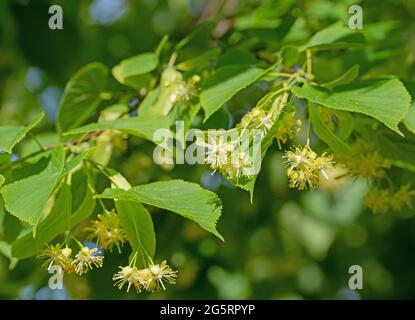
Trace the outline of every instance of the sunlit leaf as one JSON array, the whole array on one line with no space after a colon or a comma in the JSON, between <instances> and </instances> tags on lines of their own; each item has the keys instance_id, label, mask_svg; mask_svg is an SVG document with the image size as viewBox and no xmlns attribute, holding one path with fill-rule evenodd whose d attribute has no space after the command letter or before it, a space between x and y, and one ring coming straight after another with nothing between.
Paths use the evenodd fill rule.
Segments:
<instances>
[{"instance_id":1,"label":"sunlit leaf","mask_svg":"<svg viewBox=\"0 0 415 320\"><path fill-rule=\"evenodd\" d=\"M97 109L101 101L100 94L104 91L107 82L108 68L104 65L100 63L90 63L81 69L70 79L65 88L62 99L60 103L57 119L57 128L61 133L77 127L83 124Z\"/></svg>"},{"instance_id":2,"label":"sunlit leaf","mask_svg":"<svg viewBox=\"0 0 415 320\"><path fill-rule=\"evenodd\" d=\"M212 233L223 240L222 236L218 232L216 228L216 224L221 214L222 209L222 205L220 200L215 193L202 188L197 184L188 182L181 180L170 180L150 183L133 187L129 190L115 189L106 189L102 194L97 197L102 198L108 198L127 201L134 201L151 205L174 212L196 222L203 228Z\"/></svg>"},{"instance_id":3,"label":"sunlit leaf","mask_svg":"<svg viewBox=\"0 0 415 320\"><path fill-rule=\"evenodd\" d=\"M147 209L140 203L136 201L129 201L117 200L115 203L123 228L133 249L133 253L138 252L137 262L140 267L144 267L148 265L148 258L149 256L152 260L154 257L156 245L156 240L153 223L151 216Z\"/></svg>"},{"instance_id":4,"label":"sunlit leaf","mask_svg":"<svg viewBox=\"0 0 415 320\"><path fill-rule=\"evenodd\" d=\"M71 204L72 198L71 196L70 185L64 184L62 187L60 192L50 213L46 216L47 217L38 224L35 238L33 235L33 231L29 229L20 236L12 245L12 256L18 258L27 258L37 254L43 249L45 245L52 240L59 234L69 229L70 225Z\"/></svg>"},{"instance_id":5,"label":"sunlit leaf","mask_svg":"<svg viewBox=\"0 0 415 320\"><path fill-rule=\"evenodd\" d=\"M31 130L40 123L44 116L44 113L40 113L36 118L30 125L26 126L0 126L0 151L4 151L8 153L11 153L14 146L24 138L30 130Z\"/></svg>"},{"instance_id":6,"label":"sunlit leaf","mask_svg":"<svg viewBox=\"0 0 415 320\"><path fill-rule=\"evenodd\" d=\"M60 179L64 164L64 157L65 155L63 147L58 147L53 152L47 168L39 174L14 182L3 187L2 192L5 204L5 207L7 211L21 220L35 226L42 217L43 212L45 208L48 199L51 195Z\"/></svg>"},{"instance_id":7,"label":"sunlit leaf","mask_svg":"<svg viewBox=\"0 0 415 320\"><path fill-rule=\"evenodd\" d=\"M404 86L398 79L392 79L388 80L371 80L346 86L341 86L331 90L318 86L306 85L302 87L296 87L292 89L293 93L297 96L330 108L341 110L363 113L380 121L393 130L399 133L398 124L405 116L409 109L411 98Z\"/></svg>"},{"instance_id":8,"label":"sunlit leaf","mask_svg":"<svg viewBox=\"0 0 415 320\"><path fill-rule=\"evenodd\" d=\"M204 83L200 99L201 105L205 112L205 121L214 113L219 109L238 92L251 84L262 76L265 71L261 69L244 65L238 65L234 66L226 66L219 69Z\"/></svg>"},{"instance_id":9,"label":"sunlit leaf","mask_svg":"<svg viewBox=\"0 0 415 320\"><path fill-rule=\"evenodd\" d=\"M136 117L106 121L99 122L90 124L70 131L63 133L66 135L82 134L94 131L101 130L116 130L139 137L147 139L151 141L153 139L153 135L156 130L163 128L169 128L170 124L169 118L164 116L147 116L145 117Z\"/></svg>"}]
</instances>

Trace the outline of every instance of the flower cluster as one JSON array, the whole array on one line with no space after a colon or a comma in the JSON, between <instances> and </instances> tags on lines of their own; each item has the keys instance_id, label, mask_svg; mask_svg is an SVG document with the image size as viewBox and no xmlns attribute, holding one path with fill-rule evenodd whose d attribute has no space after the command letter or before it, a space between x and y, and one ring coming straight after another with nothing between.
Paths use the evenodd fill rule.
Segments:
<instances>
[{"instance_id":1,"label":"flower cluster","mask_svg":"<svg viewBox=\"0 0 415 320\"><path fill-rule=\"evenodd\" d=\"M63 271L69 273L74 272L80 275L84 274L90 270L94 267L102 267L104 257L100 253L97 248L90 248L82 246L77 254L76 254L74 259L71 257L72 253L72 249L68 247L63 247L59 243L55 245L47 245L43 251L38 257L46 260L44 264L48 270L53 266L57 266L61 267Z\"/></svg>"},{"instance_id":2,"label":"flower cluster","mask_svg":"<svg viewBox=\"0 0 415 320\"><path fill-rule=\"evenodd\" d=\"M250 173L254 164L254 160L250 157L244 152L239 150L234 154L232 155L231 160L222 168L222 172L227 177L234 180L238 180L245 176L250 176Z\"/></svg>"},{"instance_id":3,"label":"flower cluster","mask_svg":"<svg viewBox=\"0 0 415 320\"><path fill-rule=\"evenodd\" d=\"M196 140L197 144L201 147L205 148L205 163L209 164L213 171L219 171L227 178L231 180L237 181L244 177L252 176L255 156L249 156L260 151L261 142L272 127L275 121L275 116L272 111L268 111L255 107L244 116L234 130L221 131L216 133L209 132L206 143L206 138Z\"/></svg>"},{"instance_id":4,"label":"flower cluster","mask_svg":"<svg viewBox=\"0 0 415 320\"><path fill-rule=\"evenodd\" d=\"M388 189L371 188L367 194L364 199L364 204L375 213L386 213L391 211L396 212L401 211L404 207L411 208L412 206L412 198L415 197L415 190L411 190L411 184L407 184L400 187L398 191L394 192Z\"/></svg>"},{"instance_id":5,"label":"flower cluster","mask_svg":"<svg viewBox=\"0 0 415 320\"><path fill-rule=\"evenodd\" d=\"M376 149L374 145L362 139L358 139L352 146L352 152L350 156L343 155L339 155L339 160L344 163L352 175L356 176L360 176L369 179L379 179L385 177L385 169L391 168L391 163L387 160L382 158Z\"/></svg>"},{"instance_id":6,"label":"flower cluster","mask_svg":"<svg viewBox=\"0 0 415 320\"><path fill-rule=\"evenodd\" d=\"M286 151L283 157L287 166L287 175L289 179L289 184L291 188L295 188L302 190L309 188L310 190L314 190L318 186L320 178L320 173L327 177L325 170L334 164L333 156L325 153L319 156L313 151L308 144L304 146L297 146L288 151Z\"/></svg>"},{"instance_id":7,"label":"flower cluster","mask_svg":"<svg viewBox=\"0 0 415 320\"><path fill-rule=\"evenodd\" d=\"M241 121L238 126L241 130L250 129L255 129L260 130L261 138L265 137L265 136L273 126L275 119L274 113L271 111L266 111L257 107L255 107L250 111L242 117Z\"/></svg>"},{"instance_id":8,"label":"flower cluster","mask_svg":"<svg viewBox=\"0 0 415 320\"><path fill-rule=\"evenodd\" d=\"M177 276L177 271L172 270L165 260L159 264L150 264L146 269L139 269L135 266L131 266L119 267L121 270L116 273L113 277L114 285L118 287L121 290L127 284L127 293L132 286L139 292L143 290L152 292L156 290L166 289L164 282L171 284L174 284Z\"/></svg>"},{"instance_id":9,"label":"flower cluster","mask_svg":"<svg viewBox=\"0 0 415 320\"><path fill-rule=\"evenodd\" d=\"M244 144L241 144L241 137L239 132L235 131L219 131L214 133L210 132L207 137L199 137L196 142L199 147L203 147L205 156L204 163L209 164L213 172L219 171L226 177L233 180L238 180L244 176L249 175L249 171L253 165L253 157L251 157L244 150L255 150L248 143ZM250 137L248 135L248 130L245 133L246 138L245 142L249 142ZM260 143L260 139L256 142Z\"/></svg>"},{"instance_id":10,"label":"flower cluster","mask_svg":"<svg viewBox=\"0 0 415 320\"><path fill-rule=\"evenodd\" d=\"M207 143L201 142L199 140L199 145L206 148L206 155L205 162L210 165L213 171L219 170L228 163L229 157L235 149L235 145L233 141L222 135L209 134L207 139Z\"/></svg>"},{"instance_id":11,"label":"flower cluster","mask_svg":"<svg viewBox=\"0 0 415 320\"><path fill-rule=\"evenodd\" d=\"M53 266L57 266L61 267L64 272L72 272L73 268L72 259L71 260L72 249L66 247L62 247L59 243L55 245L46 245L46 247L38 257L46 260L43 266L48 270Z\"/></svg>"},{"instance_id":12,"label":"flower cluster","mask_svg":"<svg viewBox=\"0 0 415 320\"><path fill-rule=\"evenodd\" d=\"M201 79L199 75L194 75L187 81L181 80L183 79L178 80L172 84L174 89L173 90L169 98L171 103L175 103L180 101L189 102L192 96L196 96L197 94L197 90L195 86Z\"/></svg>"},{"instance_id":13,"label":"flower cluster","mask_svg":"<svg viewBox=\"0 0 415 320\"><path fill-rule=\"evenodd\" d=\"M97 243L105 250L110 250L110 252L115 245L120 253L121 249L121 246L127 241L127 237L121 224L119 218L118 214L116 214L114 210L110 212L106 212L98 215L98 220L92 221L92 226L85 228L85 231L90 232L90 234L86 240L92 240L97 239Z\"/></svg>"},{"instance_id":14,"label":"flower cluster","mask_svg":"<svg viewBox=\"0 0 415 320\"><path fill-rule=\"evenodd\" d=\"M294 118L295 114L295 111L293 111L285 114L280 125L278 127L275 134L275 137L277 141L280 148L281 148L281 145L286 143L291 139L295 138L295 137L301 129L302 121Z\"/></svg>"},{"instance_id":15,"label":"flower cluster","mask_svg":"<svg viewBox=\"0 0 415 320\"><path fill-rule=\"evenodd\" d=\"M99 268L103 266L103 261L104 257L102 256L100 251L98 251L98 248L88 249L90 248L83 246L81 250L77 253L73 262L75 272L80 275L84 274L90 270L95 266L95 267Z\"/></svg>"}]
</instances>

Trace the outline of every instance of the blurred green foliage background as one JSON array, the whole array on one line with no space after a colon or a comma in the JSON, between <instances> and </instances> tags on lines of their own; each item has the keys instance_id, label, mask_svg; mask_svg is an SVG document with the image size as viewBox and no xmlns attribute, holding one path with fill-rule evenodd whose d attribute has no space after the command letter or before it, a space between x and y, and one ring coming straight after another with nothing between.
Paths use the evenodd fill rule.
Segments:
<instances>
[{"instance_id":1,"label":"blurred green foliage background","mask_svg":"<svg viewBox=\"0 0 415 320\"><path fill-rule=\"evenodd\" d=\"M157 260L166 259L179 271L178 284L153 295L120 292L113 286L111 278L118 266L128 259L127 249L122 256L107 254L105 268L89 272L87 277L69 277L64 291L50 291L47 287L47 274L36 259L18 262L13 271L9 271L9 260L0 256L0 299L49 299L76 298L88 299L163 299L276 299L287 298L310 299L413 298L415 294L415 218L412 210L393 215L374 215L362 206L362 198L368 187L365 181L346 180L325 186L314 192L301 192L288 189L280 152L275 144L269 151L258 180L252 205L247 193L232 186L203 166L176 165L173 169L160 168L152 162L152 146L137 139L130 139L128 147L120 142L109 165L120 170L133 185L167 178L181 178L198 183L218 193L223 202L224 210L218 227L225 240L224 244L194 224L151 208L155 222L157 238ZM357 61L361 66L361 73L378 74L396 74L410 79L415 73L415 2L411 0L330 1L326 0L274 1L246 0L209 1L197 0L9 0L0 2L0 124L26 123L42 109L49 120L35 131L46 141L53 141L54 137L46 133L52 131L57 108L65 83L76 70L91 61L99 61L111 67L123 59L142 52L153 50L163 35L168 33L172 42L176 43L194 29L197 23L204 20L212 20L215 24L242 16L249 17L260 5L271 5L266 22L253 29L239 30L248 41L242 45L260 55L264 47L270 51L279 49L282 44L299 43L308 39L310 35L337 21L348 22L350 4L361 4L364 15L364 31L369 44L365 49L318 56L315 65L316 75L321 79L332 79ZM259 84L248 88L233 99L208 125L218 127L231 125L264 94L264 88ZM53 4L61 4L64 14L64 30L48 29L48 7ZM348 290L348 270L351 265L362 265L364 273L364 290ZM238 33L231 38L223 38L228 48L237 40ZM22 152L29 150L33 141L19 145ZM6 237L15 238L16 230L7 230ZM2 220L15 218L2 216Z\"/></svg>"}]
</instances>

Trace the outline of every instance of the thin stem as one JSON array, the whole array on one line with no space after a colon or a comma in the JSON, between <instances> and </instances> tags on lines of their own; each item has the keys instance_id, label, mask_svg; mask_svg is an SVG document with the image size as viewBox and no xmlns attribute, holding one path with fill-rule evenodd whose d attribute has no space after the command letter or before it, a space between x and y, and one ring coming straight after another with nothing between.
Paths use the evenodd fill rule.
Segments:
<instances>
[{"instance_id":1,"label":"thin stem","mask_svg":"<svg viewBox=\"0 0 415 320\"><path fill-rule=\"evenodd\" d=\"M389 186L392 190L396 189L396 185L395 184L388 174L389 173L385 173L385 177L389 185Z\"/></svg>"},{"instance_id":2,"label":"thin stem","mask_svg":"<svg viewBox=\"0 0 415 320\"><path fill-rule=\"evenodd\" d=\"M311 127L311 123L310 118L308 118L307 125L308 126L307 131L307 145L311 144L310 143Z\"/></svg>"},{"instance_id":3,"label":"thin stem","mask_svg":"<svg viewBox=\"0 0 415 320\"><path fill-rule=\"evenodd\" d=\"M307 74L311 75L312 73L312 53L311 49L308 49L306 52L306 61L307 59L306 66L306 70Z\"/></svg>"},{"instance_id":4,"label":"thin stem","mask_svg":"<svg viewBox=\"0 0 415 320\"><path fill-rule=\"evenodd\" d=\"M31 132L29 132L29 134L31 137L39 147L41 150L44 150L44 148L40 142L35 135Z\"/></svg>"},{"instance_id":5,"label":"thin stem","mask_svg":"<svg viewBox=\"0 0 415 320\"><path fill-rule=\"evenodd\" d=\"M104 213L108 213L109 212L102 200L101 198L96 198L98 201L104 212ZM94 194L96 194L98 193L94 185L93 184L89 184L89 186L92 190ZM91 173L87 170L85 170L86 173L89 179L92 181ZM92 166L96 168L96 167L92 161L88 161Z\"/></svg>"},{"instance_id":6,"label":"thin stem","mask_svg":"<svg viewBox=\"0 0 415 320\"><path fill-rule=\"evenodd\" d=\"M275 72L271 72L267 75L272 76L279 77L283 77L292 78L295 73L291 73Z\"/></svg>"},{"instance_id":7,"label":"thin stem","mask_svg":"<svg viewBox=\"0 0 415 320\"><path fill-rule=\"evenodd\" d=\"M100 205L105 213L109 212L105 206L101 198L96 198L98 201Z\"/></svg>"},{"instance_id":8,"label":"thin stem","mask_svg":"<svg viewBox=\"0 0 415 320\"><path fill-rule=\"evenodd\" d=\"M73 238L75 242L76 242L80 249L82 249L84 246L79 240L74 237Z\"/></svg>"},{"instance_id":9,"label":"thin stem","mask_svg":"<svg viewBox=\"0 0 415 320\"><path fill-rule=\"evenodd\" d=\"M168 65L169 67L173 67L177 57L177 53L178 52L174 51L171 56L169 60Z\"/></svg>"},{"instance_id":10,"label":"thin stem","mask_svg":"<svg viewBox=\"0 0 415 320\"><path fill-rule=\"evenodd\" d=\"M136 250L135 252L131 259L129 263L129 266L132 267L136 265L136 262L138 253Z\"/></svg>"},{"instance_id":11,"label":"thin stem","mask_svg":"<svg viewBox=\"0 0 415 320\"><path fill-rule=\"evenodd\" d=\"M106 167L98 163L91 160L86 160L91 163L92 166L109 179L117 188L121 188L112 178L113 174L111 174Z\"/></svg>"}]
</instances>

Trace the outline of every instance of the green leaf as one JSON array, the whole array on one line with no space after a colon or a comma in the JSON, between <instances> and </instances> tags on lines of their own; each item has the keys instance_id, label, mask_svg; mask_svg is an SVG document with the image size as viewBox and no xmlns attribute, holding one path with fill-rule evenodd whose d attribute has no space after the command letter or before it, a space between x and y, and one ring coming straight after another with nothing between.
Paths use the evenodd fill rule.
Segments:
<instances>
[{"instance_id":1,"label":"green leaf","mask_svg":"<svg viewBox=\"0 0 415 320\"><path fill-rule=\"evenodd\" d=\"M292 91L296 96L330 108L347 111L363 113L380 121L393 130L400 134L398 127L399 122L403 119L407 112L410 104L411 98L404 86L398 79L393 79L389 80L371 80L352 85L337 87L331 91L323 87L307 85L293 88Z\"/></svg>"},{"instance_id":2,"label":"green leaf","mask_svg":"<svg viewBox=\"0 0 415 320\"><path fill-rule=\"evenodd\" d=\"M152 71L158 66L159 60L156 54L152 52L147 52L149 53L144 53L122 61L120 65L122 77L125 79L131 77L141 75Z\"/></svg>"},{"instance_id":3,"label":"green leaf","mask_svg":"<svg viewBox=\"0 0 415 320\"><path fill-rule=\"evenodd\" d=\"M176 65L176 68L181 71L197 70L201 70L209 66L209 65L212 61L216 60L220 53L220 49L218 48L214 48L207 51L202 54L190 59L181 62Z\"/></svg>"},{"instance_id":4,"label":"green leaf","mask_svg":"<svg viewBox=\"0 0 415 320\"><path fill-rule=\"evenodd\" d=\"M98 130L117 130L135 136L147 139L152 141L153 137L153 133L157 130L163 128L169 128L170 124L170 120L168 117L159 115L160 116L156 116L134 117L123 119L119 119L94 123L63 133L65 135L82 134Z\"/></svg>"},{"instance_id":5,"label":"green leaf","mask_svg":"<svg viewBox=\"0 0 415 320\"><path fill-rule=\"evenodd\" d=\"M4 184L5 180L4 176L2 175L0 175L0 187Z\"/></svg>"},{"instance_id":6,"label":"green leaf","mask_svg":"<svg viewBox=\"0 0 415 320\"><path fill-rule=\"evenodd\" d=\"M187 36L178 43L175 48L176 51L180 50L186 46L207 47L209 43L211 33L214 26L214 24L210 21L203 23L199 25Z\"/></svg>"},{"instance_id":7,"label":"green leaf","mask_svg":"<svg viewBox=\"0 0 415 320\"><path fill-rule=\"evenodd\" d=\"M225 66L236 65L254 65L257 61L255 55L249 51L243 50L236 48L231 48L222 55L219 59L216 68L220 68Z\"/></svg>"},{"instance_id":8,"label":"green leaf","mask_svg":"<svg viewBox=\"0 0 415 320\"><path fill-rule=\"evenodd\" d=\"M316 33L309 41L306 45L301 48L303 51L307 49L321 50L349 48L361 46L365 41L364 36L360 33L351 29L336 23Z\"/></svg>"},{"instance_id":9,"label":"green leaf","mask_svg":"<svg viewBox=\"0 0 415 320\"><path fill-rule=\"evenodd\" d=\"M20 233L22 229L22 224L20 220L6 212L3 208L3 203L1 203L0 206L0 240L2 240L8 243L10 243L14 241Z\"/></svg>"},{"instance_id":10,"label":"green leaf","mask_svg":"<svg viewBox=\"0 0 415 320\"><path fill-rule=\"evenodd\" d=\"M164 209L172 211L199 224L200 226L223 240L222 236L218 232L216 228L216 224L221 214L222 209L222 205L220 200L215 193L202 188L197 184L188 182L181 180L170 180L135 186L129 190L117 189L107 189L101 194L96 197L130 201L134 201L151 205Z\"/></svg>"},{"instance_id":11,"label":"green leaf","mask_svg":"<svg viewBox=\"0 0 415 320\"><path fill-rule=\"evenodd\" d=\"M139 267L144 269L148 264L148 257L154 259L156 244L156 238L152 218L148 211L141 203L137 202L117 200L115 203L117 212L119 215L121 223L126 233L133 250L133 253L137 252L138 254L137 262Z\"/></svg>"},{"instance_id":12,"label":"green leaf","mask_svg":"<svg viewBox=\"0 0 415 320\"><path fill-rule=\"evenodd\" d=\"M152 109L153 105L156 101L159 95L160 89L159 87L158 87L154 89L148 92L148 93L142 102L139 106L138 110L139 114L139 116L150 115L152 114Z\"/></svg>"},{"instance_id":13,"label":"green leaf","mask_svg":"<svg viewBox=\"0 0 415 320\"><path fill-rule=\"evenodd\" d=\"M10 164L11 160L11 155L7 153L0 152L0 168L9 164Z\"/></svg>"},{"instance_id":14,"label":"green leaf","mask_svg":"<svg viewBox=\"0 0 415 320\"><path fill-rule=\"evenodd\" d=\"M11 244L8 243L4 241L0 241L0 253L4 255L5 257L9 259L10 263L9 264L9 269L12 270L17 264L19 260L16 258L12 256L12 249Z\"/></svg>"},{"instance_id":15,"label":"green leaf","mask_svg":"<svg viewBox=\"0 0 415 320\"><path fill-rule=\"evenodd\" d=\"M95 150L95 148L92 148L86 151L83 151L78 154L64 165L64 167L62 175L65 175L78 169L83 161L83 160L87 159L91 157Z\"/></svg>"},{"instance_id":16,"label":"green leaf","mask_svg":"<svg viewBox=\"0 0 415 320\"><path fill-rule=\"evenodd\" d=\"M397 167L415 172L415 143L403 138L399 136L394 135L389 132L383 132L378 130L370 139L376 143L379 151L382 157L391 161L392 164Z\"/></svg>"},{"instance_id":17,"label":"green leaf","mask_svg":"<svg viewBox=\"0 0 415 320\"><path fill-rule=\"evenodd\" d=\"M301 54L297 46L287 46L283 48L281 54L281 58L283 59L285 67L286 66L292 66L298 63L299 60L301 56Z\"/></svg>"},{"instance_id":18,"label":"green leaf","mask_svg":"<svg viewBox=\"0 0 415 320\"><path fill-rule=\"evenodd\" d=\"M96 205L96 201L93 196L94 196L94 190L92 184L92 180L89 174L85 180L86 187L85 185L85 193L84 197L82 201L76 210L72 213L71 218L70 225L71 229L81 222L89 218L89 217L94 211Z\"/></svg>"},{"instance_id":19,"label":"green leaf","mask_svg":"<svg viewBox=\"0 0 415 320\"><path fill-rule=\"evenodd\" d=\"M72 201L71 196L70 185L64 184L61 189L61 190L51 211L44 220L41 221L37 227L37 234L35 238L31 229L29 229L12 244L12 256L18 258L28 258L37 254L43 249L46 244L54 239L58 235L69 229L70 224L71 204Z\"/></svg>"},{"instance_id":20,"label":"green leaf","mask_svg":"<svg viewBox=\"0 0 415 320\"><path fill-rule=\"evenodd\" d=\"M235 18L235 29L243 31L248 30L253 30L258 29L261 31L268 29L275 29L282 24L282 19L279 18L290 9L292 0L287 1L262 1L260 6L255 9L251 10L248 14L240 16Z\"/></svg>"},{"instance_id":21,"label":"green leaf","mask_svg":"<svg viewBox=\"0 0 415 320\"><path fill-rule=\"evenodd\" d=\"M59 181L64 165L64 159L65 155L63 147L57 147L51 155L51 158L46 169L40 173L7 185L2 188L2 192L5 204L5 207L7 211L21 220L35 226L41 218L48 199L51 195Z\"/></svg>"},{"instance_id":22,"label":"green leaf","mask_svg":"<svg viewBox=\"0 0 415 320\"><path fill-rule=\"evenodd\" d=\"M351 135L353 132L355 127L355 123L353 114L346 112L344 112L340 114L336 114L336 117L338 121L338 126L337 131L338 129L337 135L340 139L344 141L348 139Z\"/></svg>"},{"instance_id":23,"label":"green leaf","mask_svg":"<svg viewBox=\"0 0 415 320\"><path fill-rule=\"evenodd\" d=\"M19 150L21 157L25 157L30 155L38 151L39 151L39 144L43 146L57 145L60 141L60 135L55 132L43 132L33 136L33 139L28 139L24 142ZM42 158L50 156L51 151L45 151L36 156L31 158L30 162L34 162Z\"/></svg>"},{"instance_id":24,"label":"green leaf","mask_svg":"<svg viewBox=\"0 0 415 320\"><path fill-rule=\"evenodd\" d=\"M44 116L44 114L42 111L30 125L26 126L0 126L0 151L4 151L8 153L12 153L13 147L25 137L27 133L40 123Z\"/></svg>"},{"instance_id":25,"label":"green leaf","mask_svg":"<svg viewBox=\"0 0 415 320\"><path fill-rule=\"evenodd\" d=\"M78 71L70 80L67 84L60 104L57 119L57 128L59 132L64 132L82 125L97 109L101 101L100 94L104 91L107 82L108 68L104 65L100 63L90 63Z\"/></svg>"},{"instance_id":26,"label":"green leaf","mask_svg":"<svg viewBox=\"0 0 415 320\"><path fill-rule=\"evenodd\" d=\"M252 67L245 65L239 65L235 66L228 66L218 69L204 84L200 97L201 105L205 112L205 121L218 110L239 91L248 86L261 77L266 72L262 69Z\"/></svg>"},{"instance_id":27,"label":"green leaf","mask_svg":"<svg viewBox=\"0 0 415 320\"><path fill-rule=\"evenodd\" d=\"M157 57L160 57L160 55L165 46L168 41L169 37L168 35L164 35L158 44L156 49L155 51L155 55L156 53Z\"/></svg>"},{"instance_id":28,"label":"green leaf","mask_svg":"<svg viewBox=\"0 0 415 320\"><path fill-rule=\"evenodd\" d=\"M322 85L323 86L329 89L331 89L337 86L344 85L351 83L352 81L356 79L359 74L359 69L360 69L359 65L354 65L343 74L341 76L334 80L329 82Z\"/></svg>"},{"instance_id":29,"label":"green leaf","mask_svg":"<svg viewBox=\"0 0 415 320\"><path fill-rule=\"evenodd\" d=\"M336 153L341 153L350 155L351 151L350 147L338 137L326 126L322 120L318 111L312 106L310 104L308 108L309 112L310 120L313 125L313 129L317 136L323 141Z\"/></svg>"},{"instance_id":30,"label":"green leaf","mask_svg":"<svg viewBox=\"0 0 415 320\"><path fill-rule=\"evenodd\" d=\"M130 86L134 88L144 87L151 80L151 76L147 74L156 69L159 64L159 56L162 50L168 39L168 36L164 36L160 42L155 52L150 52L142 53L127 59L123 60L117 65L112 69L112 73L115 78L121 83Z\"/></svg>"},{"instance_id":31,"label":"green leaf","mask_svg":"<svg viewBox=\"0 0 415 320\"><path fill-rule=\"evenodd\" d=\"M246 15L238 17L235 22L235 29L243 31L243 30L258 29L274 29L281 25L281 19L275 18L273 17L268 19L262 18L264 19L259 19L251 14Z\"/></svg>"},{"instance_id":32,"label":"green leaf","mask_svg":"<svg viewBox=\"0 0 415 320\"><path fill-rule=\"evenodd\" d=\"M403 121L404 124L408 130L415 134L415 81L407 80L402 80L405 86L409 92L412 98L412 102L408 112Z\"/></svg>"}]
</instances>

